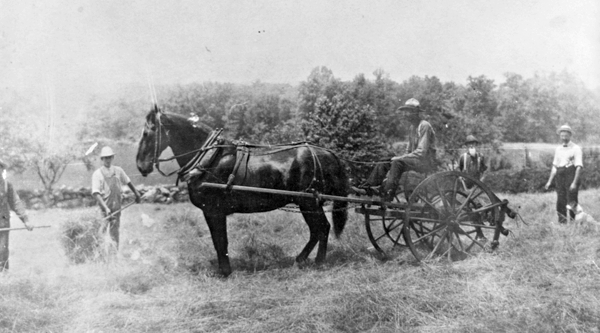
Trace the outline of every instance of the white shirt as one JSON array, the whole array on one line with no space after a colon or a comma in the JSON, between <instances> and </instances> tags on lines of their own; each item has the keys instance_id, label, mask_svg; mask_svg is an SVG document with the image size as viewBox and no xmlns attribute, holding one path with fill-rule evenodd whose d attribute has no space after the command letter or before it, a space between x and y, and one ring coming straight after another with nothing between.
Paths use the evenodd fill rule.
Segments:
<instances>
[{"instance_id":1,"label":"white shirt","mask_svg":"<svg viewBox=\"0 0 600 333\"><path fill-rule=\"evenodd\" d=\"M103 172L109 175L115 175L117 179L120 183L121 188L123 184L127 184L130 182L130 178L126 174L122 168L117 166L112 166L109 168L104 167L106 166L102 166L94 172L92 176L92 195L96 193L100 194L105 201L110 195L110 188L108 184L104 178Z\"/></svg>"},{"instance_id":2,"label":"white shirt","mask_svg":"<svg viewBox=\"0 0 600 333\"><path fill-rule=\"evenodd\" d=\"M553 166L557 168L563 167L576 166L583 167L582 158L582 151L580 147L572 142L570 142L566 145L561 145L556 148L555 154L553 162Z\"/></svg>"}]
</instances>

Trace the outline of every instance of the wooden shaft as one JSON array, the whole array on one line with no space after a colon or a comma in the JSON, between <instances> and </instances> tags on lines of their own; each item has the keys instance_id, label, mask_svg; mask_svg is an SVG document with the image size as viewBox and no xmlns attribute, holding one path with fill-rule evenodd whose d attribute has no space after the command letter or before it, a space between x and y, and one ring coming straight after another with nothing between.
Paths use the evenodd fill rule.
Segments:
<instances>
[{"instance_id":1,"label":"wooden shaft","mask_svg":"<svg viewBox=\"0 0 600 333\"><path fill-rule=\"evenodd\" d=\"M345 197L341 196L328 195L317 193L300 192L265 188L236 185L234 185L229 188L233 191L242 191L260 193L274 194L301 197L314 198L322 200L342 201L355 203L372 204L397 208L406 208L406 204L400 203L385 202L380 200L371 200ZM216 188L225 190L228 186L226 184L208 183L204 182L200 187Z\"/></svg>"},{"instance_id":2,"label":"wooden shaft","mask_svg":"<svg viewBox=\"0 0 600 333\"><path fill-rule=\"evenodd\" d=\"M21 230L28 229L25 227L17 227L15 228L4 228L0 229L0 232L11 231L17 230ZM45 225L41 226L35 226L31 227L34 229L41 228L49 228L52 226L48 225Z\"/></svg>"}]
</instances>

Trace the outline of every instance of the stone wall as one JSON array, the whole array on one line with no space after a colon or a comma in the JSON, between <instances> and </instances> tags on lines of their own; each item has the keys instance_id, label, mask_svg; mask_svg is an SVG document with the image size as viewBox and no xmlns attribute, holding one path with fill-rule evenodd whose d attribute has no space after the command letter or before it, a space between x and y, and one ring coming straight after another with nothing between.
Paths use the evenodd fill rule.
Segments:
<instances>
[{"instance_id":1,"label":"stone wall","mask_svg":"<svg viewBox=\"0 0 600 333\"><path fill-rule=\"evenodd\" d=\"M27 208L35 210L49 208L70 208L87 207L96 205L96 201L91 194L91 188L87 187L75 188L65 186L54 190L51 194L46 193L42 190L18 190L19 197L25 204ZM143 197L143 202L169 204L175 202L184 202L189 201L187 187L183 186L140 186L136 187ZM127 202L133 201L134 197L130 189L124 185L123 190L124 201Z\"/></svg>"}]
</instances>

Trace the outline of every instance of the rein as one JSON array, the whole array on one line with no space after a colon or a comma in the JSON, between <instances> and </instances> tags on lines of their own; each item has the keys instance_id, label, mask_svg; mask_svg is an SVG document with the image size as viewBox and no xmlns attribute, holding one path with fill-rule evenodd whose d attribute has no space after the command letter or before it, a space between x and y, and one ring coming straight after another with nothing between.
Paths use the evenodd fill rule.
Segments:
<instances>
[{"instance_id":1,"label":"rein","mask_svg":"<svg viewBox=\"0 0 600 333\"><path fill-rule=\"evenodd\" d=\"M213 144L222 131L222 129L215 131L208 136L203 146L184 153L167 158L161 159L159 150L162 142L162 129L165 127L161 120L161 113L157 113L155 120L156 127L155 144L152 162L155 168L162 176L167 177L178 174L177 183L182 176L190 171L204 155L206 151L213 149L237 147L243 146L252 149L268 149L267 151L261 152L252 152L251 156L263 156L270 155L304 146L308 148L311 154L315 168L315 172L318 170L322 171L321 163L314 150L314 148L322 149L336 155L338 155L330 149L313 145L307 142L294 142L290 144L264 145L252 144L242 141L234 141L229 144ZM174 171L167 173L160 169L160 163L171 161L180 157L191 155L192 154L196 155L185 165ZM389 163L389 161L375 162L368 162L356 161L338 157L339 159L352 164L359 164L372 165L384 163ZM317 181L317 173L313 177L311 184Z\"/></svg>"},{"instance_id":2,"label":"rein","mask_svg":"<svg viewBox=\"0 0 600 333\"><path fill-rule=\"evenodd\" d=\"M162 175L166 177L168 177L180 171L181 169L176 170L167 174L160 169L160 164L161 160L159 158L159 154L160 144L162 140L161 138L162 134L161 127L163 127L160 117L161 113L157 113L156 118L156 124L157 130L156 128L155 143L153 160L153 164L157 171Z\"/></svg>"}]
</instances>

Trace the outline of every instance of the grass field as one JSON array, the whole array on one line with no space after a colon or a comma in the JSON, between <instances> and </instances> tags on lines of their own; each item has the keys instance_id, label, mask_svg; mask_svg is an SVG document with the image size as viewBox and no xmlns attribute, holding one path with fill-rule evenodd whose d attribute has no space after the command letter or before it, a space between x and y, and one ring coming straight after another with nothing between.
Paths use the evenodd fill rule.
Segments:
<instances>
[{"instance_id":1,"label":"grass field","mask_svg":"<svg viewBox=\"0 0 600 333\"><path fill-rule=\"evenodd\" d=\"M60 244L59 224L76 212L56 209L30 212L33 224L54 224L56 228L11 232L11 268L9 273L0 275L0 331L5 332L600 332L600 234L597 230L556 224L554 208L555 194L502 196L520 205L519 210L527 224L510 222L506 226L514 231L513 236L501 239L500 250L451 264L416 264L409 253L393 261L381 262L372 255L361 217L353 213L340 240L331 238L327 262L323 267L294 265L294 259L307 240L308 231L299 214L282 211L261 214L235 215L229 222L230 255L234 272L227 280L212 276L216 257L201 211L188 204L164 206L141 204L124 211L122 219L122 248L114 261L74 265L69 263ZM579 194L586 211L598 219L600 190L589 190Z\"/></svg>"}]
</instances>

